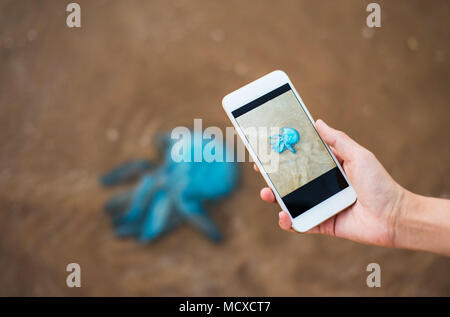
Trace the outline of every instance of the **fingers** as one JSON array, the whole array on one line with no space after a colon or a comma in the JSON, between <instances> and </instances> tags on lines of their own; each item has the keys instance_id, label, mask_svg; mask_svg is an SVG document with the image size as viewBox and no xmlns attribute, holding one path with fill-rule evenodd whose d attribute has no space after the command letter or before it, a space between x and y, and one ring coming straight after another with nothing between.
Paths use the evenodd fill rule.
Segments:
<instances>
[{"instance_id":1,"label":"fingers","mask_svg":"<svg viewBox=\"0 0 450 317\"><path fill-rule=\"evenodd\" d=\"M279 227L285 231L296 233L299 233L292 228L292 223L290 218L288 214L284 211L280 211L279 214ZM320 230L318 226L316 226L304 233L320 233Z\"/></svg>"},{"instance_id":2,"label":"fingers","mask_svg":"<svg viewBox=\"0 0 450 317\"><path fill-rule=\"evenodd\" d=\"M260 195L261 199L267 202L275 203L276 201L275 195L274 194L270 188L266 187L261 190Z\"/></svg>"},{"instance_id":3,"label":"fingers","mask_svg":"<svg viewBox=\"0 0 450 317\"><path fill-rule=\"evenodd\" d=\"M333 148L333 152L341 159L345 161L350 161L354 156L362 147L348 136L344 133L328 126L325 122L319 119L316 123L316 127L320 135L323 139L329 146Z\"/></svg>"},{"instance_id":4,"label":"fingers","mask_svg":"<svg viewBox=\"0 0 450 317\"><path fill-rule=\"evenodd\" d=\"M279 225L281 228L282 229L286 231L292 231L292 227L291 229L292 224L289 216L286 212L282 211L280 211L279 214Z\"/></svg>"},{"instance_id":5,"label":"fingers","mask_svg":"<svg viewBox=\"0 0 450 317\"><path fill-rule=\"evenodd\" d=\"M283 211L279 211L279 226L284 230L290 232L296 232L292 227L291 219L287 213ZM260 192L261 199L264 201L272 203L276 203L276 198L271 188L265 187ZM258 167L254 162L253 167L253 168L256 172L260 172ZM312 228L315 229L317 228Z\"/></svg>"}]
</instances>

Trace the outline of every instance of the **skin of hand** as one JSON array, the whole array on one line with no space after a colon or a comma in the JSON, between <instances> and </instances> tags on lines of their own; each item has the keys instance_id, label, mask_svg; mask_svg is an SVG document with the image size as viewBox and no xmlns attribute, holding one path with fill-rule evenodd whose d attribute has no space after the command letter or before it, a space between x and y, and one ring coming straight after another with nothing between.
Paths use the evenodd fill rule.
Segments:
<instances>
[{"instance_id":1,"label":"skin of hand","mask_svg":"<svg viewBox=\"0 0 450 317\"><path fill-rule=\"evenodd\" d=\"M351 206L312 229L307 233L320 233L347 239L366 244L372 244L387 247L409 247L405 245L400 245L404 239L397 237L399 226L403 227L406 212L405 207L414 194L397 184L372 153L357 143L344 133L330 127L321 120L316 121L316 128L323 139L328 145L338 160L357 194L357 201ZM283 230L295 232L291 227L291 221L289 215L282 210L279 214L279 225ZM262 188L260 197L265 201L275 203L276 199L270 188ZM254 165L255 171L259 169ZM400 220L403 224L399 225Z\"/></svg>"}]
</instances>

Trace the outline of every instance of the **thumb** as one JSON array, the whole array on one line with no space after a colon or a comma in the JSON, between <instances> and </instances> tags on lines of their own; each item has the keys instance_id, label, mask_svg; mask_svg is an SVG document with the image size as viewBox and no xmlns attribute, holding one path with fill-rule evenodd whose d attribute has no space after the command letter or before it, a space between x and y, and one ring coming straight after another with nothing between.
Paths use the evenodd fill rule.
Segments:
<instances>
[{"instance_id":1,"label":"thumb","mask_svg":"<svg viewBox=\"0 0 450 317\"><path fill-rule=\"evenodd\" d=\"M330 127L323 121L319 119L316 123L316 127L320 135L323 139L329 146L333 148L334 154L344 161L349 161L353 159L356 154L361 148L361 146L343 132Z\"/></svg>"}]
</instances>

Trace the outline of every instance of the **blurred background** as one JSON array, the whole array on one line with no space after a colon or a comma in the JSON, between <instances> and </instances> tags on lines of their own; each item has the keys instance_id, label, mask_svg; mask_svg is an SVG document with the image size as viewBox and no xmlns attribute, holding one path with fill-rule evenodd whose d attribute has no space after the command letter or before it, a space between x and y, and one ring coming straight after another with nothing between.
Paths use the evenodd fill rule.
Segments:
<instances>
[{"instance_id":1,"label":"blurred background","mask_svg":"<svg viewBox=\"0 0 450 317\"><path fill-rule=\"evenodd\" d=\"M77 1L81 7L81 28L67 28L66 23L68 1L0 0L0 295L7 296L100 296L165 295L256 296L371 296L450 295L450 259L432 254L362 245L325 236L288 234L280 230L277 223L278 206L263 203L259 198L259 189L265 185L262 177L253 172L250 163L243 163L240 187L230 197L210 206L211 215L226 237L222 244L214 244L190 226L183 226L152 244L140 245L133 239L118 239L102 209L103 202L115 192L100 187L98 175L128 159L156 156L152 140L157 133L178 126L193 126L193 118L202 118L204 126L227 127L230 123L221 107L221 98L233 90L275 69L282 69L288 73L314 118L322 118L331 125L346 132L373 152L400 184L417 193L448 198L450 193L450 106L450 1L377 1L382 7L382 28L366 28L366 6L370 1L351 0L347 1L237 1L176 0L170 1ZM373 289L366 287L366 265L372 262L380 263L382 271L382 288ZM80 263L82 271L82 288L66 287L66 265L72 262Z\"/></svg>"}]
</instances>

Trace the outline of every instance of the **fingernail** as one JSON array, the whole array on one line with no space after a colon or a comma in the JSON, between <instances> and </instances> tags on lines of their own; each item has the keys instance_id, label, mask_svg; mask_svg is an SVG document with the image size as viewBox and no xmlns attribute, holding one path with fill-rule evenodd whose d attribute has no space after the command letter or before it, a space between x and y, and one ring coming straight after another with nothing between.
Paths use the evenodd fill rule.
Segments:
<instances>
[{"instance_id":1,"label":"fingernail","mask_svg":"<svg viewBox=\"0 0 450 317\"><path fill-rule=\"evenodd\" d=\"M322 124L326 127L328 127L328 126L321 118L320 120L319 118L318 123Z\"/></svg>"}]
</instances>

